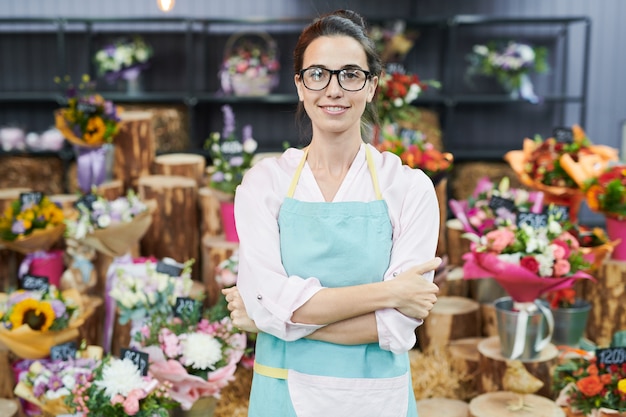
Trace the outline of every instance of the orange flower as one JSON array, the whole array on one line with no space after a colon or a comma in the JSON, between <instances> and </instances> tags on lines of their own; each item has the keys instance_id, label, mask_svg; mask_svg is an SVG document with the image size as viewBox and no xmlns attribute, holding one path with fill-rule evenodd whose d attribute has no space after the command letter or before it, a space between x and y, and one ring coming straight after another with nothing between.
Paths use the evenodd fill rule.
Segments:
<instances>
[{"instance_id":1,"label":"orange flower","mask_svg":"<svg viewBox=\"0 0 626 417\"><path fill-rule=\"evenodd\" d=\"M593 376L598 375L599 371L597 366L598 365L592 364L588 366L587 371L588 374Z\"/></svg>"},{"instance_id":2,"label":"orange flower","mask_svg":"<svg viewBox=\"0 0 626 417\"><path fill-rule=\"evenodd\" d=\"M600 379L599 375L591 375L578 380L576 383L577 388L586 396L591 397L600 394L604 388L604 385Z\"/></svg>"}]
</instances>

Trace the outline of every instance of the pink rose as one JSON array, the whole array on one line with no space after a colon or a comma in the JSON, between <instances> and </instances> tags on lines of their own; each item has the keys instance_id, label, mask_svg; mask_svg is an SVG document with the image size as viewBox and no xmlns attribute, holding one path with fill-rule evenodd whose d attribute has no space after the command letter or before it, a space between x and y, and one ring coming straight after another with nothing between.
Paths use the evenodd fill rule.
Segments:
<instances>
[{"instance_id":1,"label":"pink rose","mask_svg":"<svg viewBox=\"0 0 626 417\"><path fill-rule=\"evenodd\" d=\"M570 247L566 241L558 239L556 239L550 245L553 250L553 254L556 259L568 259L571 253Z\"/></svg>"},{"instance_id":2,"label":"pink rose","mask_svg":"<svg viewBox=\"0 0 626 417\"><path fill-rule=\"evenodd\" d=\"M114 405L121 403L124 401L124 397L122 395L118 394L111 399L111 404Z\"/></svg>"},{"instance_id":3,"label":"pink rose","mask_svg":"<svg viewBox=\"0 0 626 417\"><path fill-rule=\"evenodd\" d=\"M515 236L511 230L503 228L504 229L497 229L489 232L485 235L489 244L489 248L493 251L497 253L501 253L508 245L514 242Z\"/></svg>"},{"instance_id":4,"label":"pink rose","mask_svg":"<svg viewBox=\"0 0 626 417\"><path fill-rule=\"evenodd\" d=\"M136 414L139 410L139 400L136 396L129 395L124 401L123 403L124 411L127 415L132 416Z\"/></svg>"},{"instance_id":5,"label":"pink rose","mask_svg":"<svg viewBox=\"0 0 626 417\"><path fill-rule=\"evenodd\" d=\"M578 250L580 246L579 242L578 242L577 238L568 232L564 232L556 239L567 243L568 247L572 249L573 250Z\"/></svg>"},{"instance_id":6,"label":"pink rose","mask_svg":"<svg viewBox=\"0 0 626 417\"><path fill-rule=\"evenodd\" d=\"M554 265L554 273L555 277L560 277L565 275L569 273L571 268L570 265L569 261L565 259L557 259Z\"/></svg>"}]
</instances>

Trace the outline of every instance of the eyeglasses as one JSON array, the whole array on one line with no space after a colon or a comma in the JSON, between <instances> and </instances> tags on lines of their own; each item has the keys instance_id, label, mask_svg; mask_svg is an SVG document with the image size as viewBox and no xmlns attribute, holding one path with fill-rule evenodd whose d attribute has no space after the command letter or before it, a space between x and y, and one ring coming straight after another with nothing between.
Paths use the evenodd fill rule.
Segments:
<instances>
[{"instance_id":1,"label":"eyeglasses","mask_svg":"<svg viewBox=\"0 0 626 417\"><path fill-rule=\"evenodd\" d=\"M371 72L360 69L347 69L331 70L319 67L311 67L300 70L299 75L305 87L310 90L317 91L325 89L330 83L332 75L336 75L339 84L341 88L347 91L358 91L363 89L367 81L371 76Z\"/></svg>"}]
</instances>

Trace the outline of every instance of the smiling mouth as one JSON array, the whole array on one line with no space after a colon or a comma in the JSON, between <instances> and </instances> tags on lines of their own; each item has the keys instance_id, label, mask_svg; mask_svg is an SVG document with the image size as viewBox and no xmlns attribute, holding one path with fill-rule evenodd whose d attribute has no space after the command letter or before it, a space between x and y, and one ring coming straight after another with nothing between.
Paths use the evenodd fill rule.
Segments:
<instances>
[{"instance_id":1,"label":"smiling mouth","mask_svg":"<svg viewBox=\"0 0 626 417\"><path fill-rule=\"evenodd\" d=\"M339 106L321 106L322 108L323 109L329 112L339 112L343 111L347 109L347 107Z\"/></svg>"}]
</instances>

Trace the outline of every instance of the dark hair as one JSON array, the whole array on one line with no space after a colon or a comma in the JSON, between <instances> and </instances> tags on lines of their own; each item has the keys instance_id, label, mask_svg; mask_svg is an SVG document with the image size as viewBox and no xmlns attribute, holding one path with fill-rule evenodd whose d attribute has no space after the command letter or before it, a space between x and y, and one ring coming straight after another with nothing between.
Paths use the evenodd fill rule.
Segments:
<instances>
[{"instance_id":1,"label":"dark hair","mask_svg":"<svg viewBox=\"0 0 626 417\"><path fill-rule=\"evenodd\" d=\"M303 66L304 54L309 45L316 39L323 36L348 36L359 42L362 46L367 58L368 70L372 76L380 76L382 69L382 63L374 44L368 35L365 21L358 13L348 10L338 10L322 16L318 18L303 30L294 49L294 71L297 75ZM378 122L378 118L376 107L373 102L367 105L361 121L365 123L374 124ZM307 120L310 126L310 120L307 116L302 103L300 101L296 115L296 122L302 132L303 130L303 122Z\"/></svg>"}]
</instances>

